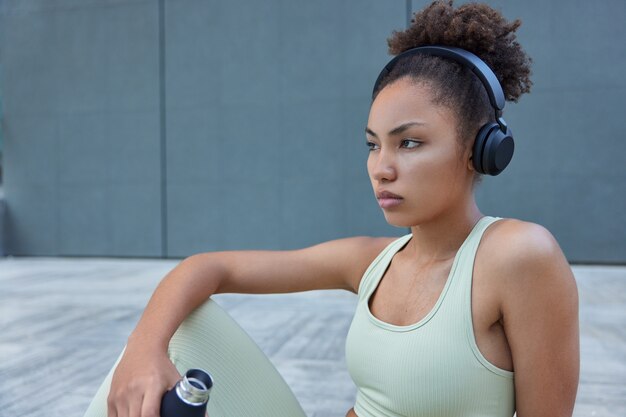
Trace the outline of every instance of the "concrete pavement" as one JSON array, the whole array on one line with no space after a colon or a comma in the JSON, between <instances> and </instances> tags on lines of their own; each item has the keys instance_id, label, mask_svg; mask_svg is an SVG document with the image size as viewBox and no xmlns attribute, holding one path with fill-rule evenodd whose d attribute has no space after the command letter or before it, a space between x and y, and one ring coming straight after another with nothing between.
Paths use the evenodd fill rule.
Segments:
<instances>
[{"instance_id":1,"label":"concrete pavement","mask_svg":"<svg viewBox=\"0 0 626 417\"><path fill-rule=\"evenodd\" d=\"M135 259L18 257L0 259L0 417L58 417L81 416L95 391L121 349L156 284L179 261ZM356 295L343 291L312 291L304 293L273 295L222 294L214 296L215 300L238 321L271 359L292 389L309 417L341 417L354 404L355 388L346 370L344 344L356 303ZM626 267L600 266L573 266L580 293L581 357L581 377L575 412L575 417L592 416L621 417L626 416Z\"/></svg>"}]
</instances>

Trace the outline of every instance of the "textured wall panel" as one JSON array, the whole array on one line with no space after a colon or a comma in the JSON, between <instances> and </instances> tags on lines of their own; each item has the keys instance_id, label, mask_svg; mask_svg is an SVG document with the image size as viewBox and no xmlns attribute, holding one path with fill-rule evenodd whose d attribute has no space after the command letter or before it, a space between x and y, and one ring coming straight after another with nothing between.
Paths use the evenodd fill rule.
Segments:
<instances>
[{"instance_id":1,"label":"textured wall panel","mask_svg":"<svg viewBox=\"0 0 626 417\"><path fill-rule=\"evenodd\" d=\"M216 2L186 0L166 3L167 86L168 244L170 256L183 256L207 250L252 248L281 249L300 247L335 238L358 234L397 234L402 232L386 225L369 188L365 167L367 154L363 139L372 82L386 57L385 37L392 29L405 24L405 2L289 1L249 2L244 7Z\"/></svg>"},{"instance_id":2,"label":"textured wall panel","mask_svg":"<svg viewBox=\"0 0 626 417\"><path fill-rule=\"evenodd\" d=\"M0 10L2 63L1 84L4 105L5 189L7 204L7 252L19 255L80 255L161 256L159 136L158 10L156 1L49 1L4 1Z\"/></svg>"},{"instance_id":3,"label":"textured wall panel","mask_svg":"<svg viewBox=\"0 0 626 417\"><path fill-rule=\"evenodd\" d=\"M388 226L372 195L365 164L367 156L363 130L367 120L372 82L388 59L386 37L406 24L405 1L274 1L235 3L212 0L58 0L0 1L0 89L3 101L5 240L7 253L32 255L186 256L201 251L244 248L279 249L300 247L335 238L354 235L399 235L406 231ZM521 17L520 40L534 60L533 93L506 107L505 115L516 136L516 158L500 177L486 179L476 194L483 213L538 222L553 232L571 261L626 262L626 142L621 99L626 91L624 52L626 3L616 0L563 2L490 0L510 18ZM429 2L413 0L414 11Z\"/></svg>"}]
</instances>

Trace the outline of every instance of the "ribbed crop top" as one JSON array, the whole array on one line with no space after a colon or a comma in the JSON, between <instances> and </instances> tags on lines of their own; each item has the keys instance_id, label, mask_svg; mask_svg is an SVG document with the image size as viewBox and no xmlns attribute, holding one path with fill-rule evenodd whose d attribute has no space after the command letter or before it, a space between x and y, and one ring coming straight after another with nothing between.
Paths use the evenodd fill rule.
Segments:
<instances>
[{"instance_id":1,"label":"ribbed crop top","mask_svg":"<svg viewBox=\"0 0 626 417\"><path fill-rule=\"evenodd\" d=\"M381 321L372 314L369 308L369 300L396 253L407 244L412 235L408 234L394 241L384 249L365 271L359 286L357 308L346 339L346 359L349 373L357 388L357 393L354 411L360 417L511 417L515 412L514 373L500 368L487 361L478 349L474 336L471 311L471 294L472 274L475 256L481 237L488 226L501 218L486 216L478 221L456 254L445 285L435 305L425 317L412 325L400 326Z\"/></svg>"}]
</instances>

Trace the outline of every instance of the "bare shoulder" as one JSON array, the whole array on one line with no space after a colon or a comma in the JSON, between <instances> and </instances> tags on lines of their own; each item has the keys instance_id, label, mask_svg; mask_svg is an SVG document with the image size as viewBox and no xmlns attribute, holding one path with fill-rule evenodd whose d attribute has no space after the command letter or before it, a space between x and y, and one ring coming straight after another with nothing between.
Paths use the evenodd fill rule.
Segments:
<instances>
[{"instance_id":1,"label":"bare shoulder","mask_svg":"<svg viewBox=\"0 0 626 417\"><path fill-rule=\"evenodd\" d=\"M550 231L543 226L534 223L511 218L505 218L493 223L486 231L484 235L482 245L488 246L492 249L500 248L493 253L500 259L511 257L529 257L533 258L550 254L554 255L555 250L560 250L558 243Z\"/></svg>"},{"instance_id":2,"label":"bare shoulder","mask_svg":"<svg viewBox=\"0 0 626 417\"><path fill-rule=\"evenodd\" d=\"M351 292L357 293L361 279L368 267L374 260L389 244L398 239L398 237L377 237L359 236L327 242L325 250L332 252L332 259L339 264L343 264L345 269L344 272L349 284Z\"/></svg>"},{"instance_id":3,"label":"bare shoulder","mask_svg":"<svg viewBox=\"0 0 626 417\"><path fill-rule=\"evenodd\" d=\"M486 230L481 243L481 250L489 256L484 256L484 270L493 282L498 284L504 301L534 294L538 291L574 297L577 293L574 277L568 262L559 244L551 232L545 227L535 223L514 219L503 219L494 223Z\"/></svg>"}]
</instances>

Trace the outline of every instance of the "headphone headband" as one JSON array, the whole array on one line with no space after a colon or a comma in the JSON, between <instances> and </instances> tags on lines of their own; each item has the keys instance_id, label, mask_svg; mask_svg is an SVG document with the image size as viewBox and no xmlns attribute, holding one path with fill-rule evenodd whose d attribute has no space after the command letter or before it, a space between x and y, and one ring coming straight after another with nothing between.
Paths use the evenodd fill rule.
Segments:
<instances>
[{"instance_id":1,"label":"headphone headband","mask_svg":"<svg viewBox=\"0 0 626 417\"><path fill-rule=\"evenodd\" d=\"M486 63L474 54L461 48L445 46L434 45L418 47L407 50L396 56L386 65L380 73L375 83L371 98L373 98L378 86L384 77L388 74L398 61L404 57L422 53L451 59L471 69L474 74L480 79L488 94L491 105L496 111L496 117L499 118L504 107L505 103L505 97L501 86L496 76Z\"/></svg>"}]
</instances>

